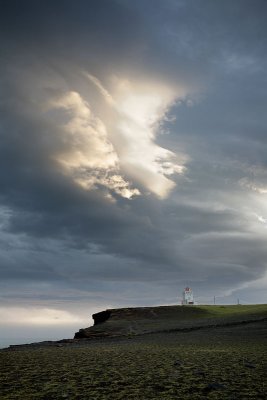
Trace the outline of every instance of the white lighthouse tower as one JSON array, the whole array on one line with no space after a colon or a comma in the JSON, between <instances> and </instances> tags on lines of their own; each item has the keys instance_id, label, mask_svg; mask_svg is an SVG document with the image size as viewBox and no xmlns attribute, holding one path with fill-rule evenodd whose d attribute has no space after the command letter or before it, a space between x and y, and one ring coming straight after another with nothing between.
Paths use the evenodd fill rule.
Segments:
<instances>
[{"instance_id":1,"label":"white lighthouse tower","mask_svg":"<svg viewBox=\"0 0 267 400\"><path fill-rule=\"evenodd\" d=\"M183 292L182 305L192 305L194 304L194 300L193 293L192 289L188 287L186 287Z\"/></svg>"}]
</instances>

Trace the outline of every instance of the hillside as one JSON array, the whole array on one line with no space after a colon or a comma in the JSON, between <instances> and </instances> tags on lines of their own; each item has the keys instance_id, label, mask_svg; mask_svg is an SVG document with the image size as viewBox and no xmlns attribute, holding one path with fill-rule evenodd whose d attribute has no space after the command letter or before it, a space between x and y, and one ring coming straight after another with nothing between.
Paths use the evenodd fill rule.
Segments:
<instances>
[{"instance_id":1,"label":"hillside","mask_svg":"<svg viewBox=\"0 0 267 400\"><path fill-rule=\"evenodd\" d=\"M75 335L75 339L85 338L110 337L136 335L159 332L168 332L198 329L206 327L225 326L240 324L267 319L267 305L264 304L260 305L242 305L192 306L167 306L109 309L93 315L94 322L94 326L80 329Z\"/></svg>"}]
</instances>

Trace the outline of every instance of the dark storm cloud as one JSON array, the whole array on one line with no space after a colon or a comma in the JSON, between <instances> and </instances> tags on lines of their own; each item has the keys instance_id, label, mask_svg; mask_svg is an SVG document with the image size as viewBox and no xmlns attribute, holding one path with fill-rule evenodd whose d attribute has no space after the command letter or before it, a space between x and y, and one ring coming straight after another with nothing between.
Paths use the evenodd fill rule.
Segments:
<instances>
[{"instance_id":1,"label":"dark storm cloud","mask_svg":"<svg viewBox=\"0 0 267 400\"><path fill-rule=\"evenodd\" d=\"M78 300L79 290L103 292L111 282L138 282L139 294L146 290L153 296L153 288L149 290L149 282L162 282L159 290L167 296L169 286L175 292L174 283L196 280L204 292L205 284L225 290L261 277L266 269L265 228L264 221L267 217L260 191L267 189L266 126L266 29L265 18L267 5L265 1L165 1L68 1L1 1L1 48L0 108L0 198L2 206L8 210L1 231L0 275L3 280L12 280L15 286L21 281L45 282L67 291L74 287ZM144 194L129 200L116 195L116 203L107 199L105 188L99 183L96 190L84 191L59 166L54 157L66 145L62 127L51 114L44 112L42 104L52 97L74 90L98 110L97 95L90 86L91 97L82 71L87 71L108 85L108 77L115 75L146 82L157 81L173 88L186 88L186 94L177 99L169 113L177 118L175 122L161 124L170 134L158 137L158 143L178 153L182 149L187 157L185 173L174 178L177 184L168 198L162 200L153 195ZM133 289L129 283L123 295L131 299ZM118 290L115 283L108 288L109 296ZM142 286L142 281L148 283L145 290Z\"/></svg>"}]
</instances>

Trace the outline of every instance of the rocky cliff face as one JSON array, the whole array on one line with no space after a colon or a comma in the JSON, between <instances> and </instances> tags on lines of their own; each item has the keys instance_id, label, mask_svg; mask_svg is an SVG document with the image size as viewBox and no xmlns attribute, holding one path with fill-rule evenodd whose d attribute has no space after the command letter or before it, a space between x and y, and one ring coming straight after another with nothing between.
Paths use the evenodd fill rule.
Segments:
<instances>
[{"instance_id":1,"label":"rocky cliff face","mask_svg":"<svg viewBox=\"0 0 267 400\"><path fill-rule=\"evenodd\" d=\"M97 337L111 336L103 330L99 330L98 327L96 329L94 328L105 322L110 318L112 311L113 310L106 310L92 315L92 317L94 321L94 326L82 329L75 333L74 339L76 339Z\"/></svg>"},{"instance_id":2,"label":"rocky cliff face","mask_svg":"<svg viewBox=\"0 0 267 400\"><path fill-rule=\"evenodd\" d=\"M164 330L173 327L173 321L177 326L177 321L186 319L202 317L206 312L195 307L173 306L161 306L159 307L143 307L133 308L111 309L100 312L93 315L94 325L90 327L82 329L75 333L74 339L104 337L109 336L111 337L145 333L157 330Z\"/></svg>"},{"instance_id":3,"label":"rocky cliff face","mask_svg":"<svg viewBox=\"0 0 267 400\"><path fill-rule=\"evenodd\" d=\"M110 318L111 314L111 310L106 310L92 315L92 317L94 321L94 325L97 325L106 321Z\"/></svg>"},{"instance_id":4,"label":"rocky cliff face","mask_svg":"<svg viewBox=\"0 0 267 400\"><path fill-rule=\"evenodd\" d=\"M212 327L237 324L261 320L267 317L267 305L233 306L173 306L143 307L114 309L110 309L94 314L93 315L94 325L90 327L82 329L75 333L74 339L114 337L123 336L129 336L155 332L160 332L181 331L194 329L198 329L204 327Z\"/></svg>"}]
</instances>

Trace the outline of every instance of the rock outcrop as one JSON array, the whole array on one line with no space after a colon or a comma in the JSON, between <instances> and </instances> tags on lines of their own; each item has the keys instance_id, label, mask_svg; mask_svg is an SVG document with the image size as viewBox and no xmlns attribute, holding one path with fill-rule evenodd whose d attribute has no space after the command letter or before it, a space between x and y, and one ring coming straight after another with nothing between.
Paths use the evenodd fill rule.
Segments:
<instances>
[{"instance_id":1,"label":"rock outcrop","mask_svg":"<svg viewBox=\"0 0 267 400\"><path fill-rule=\"evenodd\" d=\"M106 310L92 315L92 317L94 321L94 325L97 325L104 322L108 320L111 315L111 310Z\"/></svg>"}]
</instances>

